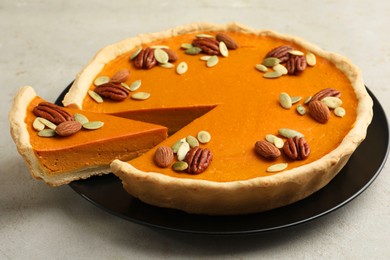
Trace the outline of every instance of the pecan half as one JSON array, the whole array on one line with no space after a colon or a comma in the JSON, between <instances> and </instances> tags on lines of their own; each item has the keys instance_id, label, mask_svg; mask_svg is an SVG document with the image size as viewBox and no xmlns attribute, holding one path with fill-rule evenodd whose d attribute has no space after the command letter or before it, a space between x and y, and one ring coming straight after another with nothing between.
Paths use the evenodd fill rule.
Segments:
<instances>
[{"instance_id":1,"label":"pecan half","mask_svg":"<svg viewBox=\"0 0 390 260\"><path fill-rule=\"evenodd\" d=\"M47 102L42 102L37 105L39 106L34 107L33 112L36 116L44 118L55 124L59 124L66 121L72 121L74 120L73 115L72 115L61 107L51 103Z\"/></svg>"},{"instance_id":2,"label":"pecan half","mask_svg":"<svg viewBox=\"0 0 390 260\"><path fill-rule=\"evenodd\" d=\"M290 57L289 51L293 50L294 49L290 46L286 45L281 45L283 46L276 47L266 54L266 58L269 57L274 57L279 59L281 63L288 61Z\"/></svg>"},{"instance_id":3,"label":"pecan half","mask_svg":"<svg viewBox=\"0 0 390 260\"><path fill-rule=\"evenodd\" d=\"M205 171L209 165L212 160L212 154L210 150L206 148L207 149L203 149L198 146L197 147L191 148L191 149L187 154L185 160L186 161L188 165L187 172L193 174L199 174Z\"/></svg>"},{"instance_id":4,"label":"pecan half","mask_svg":"<svg viewBox=\"0 0 390 260\"><path fill-rule=\"evenodd\" d=\"M178 57L175 51L171 50L173 49L162 48L162 50L163 50L167 53L169 58L168 60L169 62L173 62L177 60L178 58Z\"/></svg>"},{"instance_id":5,"label":"pecan half","mask_svg":"<svg viewBox=\"0 0 390 260\"><path fill-rule=\"evenodd\" d=\"M238 45L236 41L230 36L224 33L218 33L216 36L217 41L221 42L221 41L225 43L226 47L229 49L233 49L233 50L238 48Z\"/></svg>"},{"instance_id":6,"label":"pecan half","mask_svg":"<svg viewBox=\"0 0 390 260\"><path fill-rule=\"evenodd\" d=\"M110 82L103 84L96 87L95 92L101 96L107 98L111 99L115 101L122 101L127 98L130 92L129 90L119 84L115 84Z\"/></svg>"},{"instance_id":7,"label":"pecan half","mask_svg":"<svg viewBox=\"0 0 390 260\"><path fill-rule=\"evenodd\" d=\"M287 138L286 142L284 143L283 150L287 157L288 157L293 160L302 160L307 159L310 153L310 147L309 145L303 137L298 137L296 136L292 138Z\"/></svg>"},{"instance_id":8,"label":"pecan half","mask_svg":"<svg viewBox=\"0 0 390 260\"><path fill-rule=\"evenodd\" d=\"M66 121L61 123L56 127L55 132L60 136L69 136L74 134L81 130L82 126L80 122L76 121Z\"/></svg>"},{"instance_id":9,"label":"pecan half","mask_svg":"<svg viewBox=\"0 0 390 260\"><path fill-rule=\"evenodd\" d=\"M290 58L287 60L286 67L288 71L288 74L292 75L296 75L304 71L307 65L306 60L304 56L290 55Z\"/></svg>"},{"instance_id":10,"label":"pecan half","mask_svg":"<svg viewBox=\"0 0 390 260\"><path fill-rule=\"evenodd\" d=\"M150 48L147 48L140 51L140 52L134 60L133 62L134 66L138 69L150 69L156 65L157 63L157 62L154 56L154 49Z\"/></svg>"},{"instance_id":11,"label":"pecan half","mask_svg":"<svg viewBox=\"0 0 390 260\"><path fill-rule=\"evenodd\" d=\"M114 75L110 80L110 82L115 84L119 84L126 81L128 78L130 74L129 70L125 69L121 69L115 74Z\"/></svg>"},{"instance_id":12,"label":"pecan half","mask_svg":"<svg viewBox=\"0 0 390 260\"><path fill-rule=\"evenodd\" d=\"M280 151L276 146L269 142L265 140L260 140L255 143L255 149L256 153L267 159L274 159L280 156L281 155Z\"/></svg>"},{"instance_id":13,"label":"pecan half","mask_svg":"<svg viewBox=\"0 0 390 260\"><path fill-rule=\"evenodd\" d=\"M341 92L338 90L331 88L327 88L322 90L321 90L312 96L310 102L313 101L317 100L321 101L323 98L328 97L338 97L338 99L341 95Z\"/></svg>"},{"instance_id":14,"label":"pecan half","mask_svg":"<svg viewBox=\"0 0 390 260\"><path fill-rule=\"evenodd\" d=\"M312 100L309 104L309 110L311 117L317 121L318 122L324 124L329 120L330 116L330 111L327 105L321 101L317 100L313 101Z\"/></svg>"},{"instance_id":15,"label":"pecan half","mask_svg":"<svg viewBox=\"0 0 390 260\"><path fill-rule=\"evenodd\" d=\"M202 51L203 52L208 55L217 55L220 53L219 48L219 43L216 39L212 38L197 38L193 40L192 45L195 47L199 47Z\"/></svg>"}]
</instances>

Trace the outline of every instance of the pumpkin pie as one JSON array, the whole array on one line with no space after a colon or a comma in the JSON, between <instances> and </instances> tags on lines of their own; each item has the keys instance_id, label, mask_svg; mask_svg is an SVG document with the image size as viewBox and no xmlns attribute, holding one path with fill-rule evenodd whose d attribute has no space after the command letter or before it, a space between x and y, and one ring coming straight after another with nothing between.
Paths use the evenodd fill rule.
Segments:
<instances>
[{"instance_id":1,"label":"pumpkin pie","mask_svg":"<svg viewBox=\"0 0 390 260\"><path fill-rule=\"evenodd\" d=\"M138 156L162 141L167 137L167 129L161 126L100 114L59 107L45 101L37 95L32 87L27 86L20 89L16 96L9 116L11 127L11 133L19 152L24 158L33 177L44 181L51 186L57 186L69 183L74 180L87 178L93 175L99 175L111 172L109 165L114 159L128 160ZM66 112L69 117L66 122L75 123L80 126L75 133L70 133L71 127L65 127L65 131L58 132L61 124L52 126L57 130L50 129L51 124L47 123L47 127L41 123L42 129L35 125L39 119L34 111L39 106ZM76 115L82 115L84 121L100 123L98 128L92 124L87 125L79 123ZM44 112L37 114L45 116ZM50 109L46 111L53 114ZM59 133L54 135L55 131ZM80 129L82 125L84 129Z\"/></svg>"}]
</instances>

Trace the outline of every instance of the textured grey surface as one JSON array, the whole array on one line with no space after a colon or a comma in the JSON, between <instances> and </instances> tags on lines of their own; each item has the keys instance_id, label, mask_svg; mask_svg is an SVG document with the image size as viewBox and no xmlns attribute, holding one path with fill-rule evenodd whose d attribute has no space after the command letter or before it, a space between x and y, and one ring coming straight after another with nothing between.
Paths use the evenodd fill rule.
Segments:
<instances>
[{"instance_id":1,"label":"textured grey surface","mask_svg":"<svg viewBox=\"0 0 390 260\"><path fill-rule=\"evenodd\" d=\"M137 3L130 1L26 1L0 1L0 87L3 93L0 97L0 166L0 259L42 259L93 258L100 259L149 258L243 258L310 259L315 258L390 259L390 210L389 202L390 194L389 167L385 166L378 178L363 194L342 208L326 216L306 224L278 232L242 237L207 237L159 231L132 223L111 215L94 206L82 198L67 186L52 188L32 179L22 159L18 155L10 136L7 116L12 100L18 88L24 85L32 85L40 96L50 101L54 100L97 51L106 45L140 33L153 32L196 21L204 21L220 23L236 21L258 29L270 29L302 37L326 49L345 55L361 68L365 83L379 100L388 115L390 111L389 75L390 67L389 1L334 1L218 1L141 1Z\"/></svg>"}]
</instances>

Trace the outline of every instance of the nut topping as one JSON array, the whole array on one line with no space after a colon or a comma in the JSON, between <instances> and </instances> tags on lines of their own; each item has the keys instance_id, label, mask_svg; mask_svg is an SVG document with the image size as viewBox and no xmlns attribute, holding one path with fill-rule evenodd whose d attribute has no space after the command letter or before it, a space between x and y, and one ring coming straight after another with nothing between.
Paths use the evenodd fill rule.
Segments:
<instances>
[{"instance_id":1,"label":"nut topping","mask_svg":"<svg viewBox=\"0 0 390 260\"><path fill-rule=\"evenodd\" d=\"M292 138L288 138L285 143L283 147L284 152L290 159L295 160L302 160L307 159L310 153L310 148L308 144L304 138L302 137L296 137Z\"/></svg>"},{"instance_id":2,"label":"nut topping","mask_svg":"<svg viewBox=\"0 0 390 260\"><path fill-rule=\"evenodd\" d=\"M238 45L236 41L230 36L224 33L218 33L216 36L217 41L222 42L224 42L227 48L229 49L233 49L233 50L238 48Z\"/></svg>"},{"instance_id":3,"label":"nut topping","mask_svg":"<svg viewBox=\"0 0 390 260\"><path fill-rule=\"evenodd\" d=\"M292 75L296 75L304 71L307 65L306 60L304 56L298 56L292 55L288 60L286 64L286 67L288 71L288 74Z\"/></svg>"},{"instance_id":4,"label":"nut topping","mask_svg":"<svg viewBox=\"0 0 390 260\"><path fill-rule=\"evenodd\" d=\"M317 100L321 101L323 98L328 97L335 97L340 98L341 94L341 92L335 89L331 88L328 88L321 90L312 96L311 100L309 101L313 101Z\"/></svg>"},{"instance_id":5,"label":"nut topping","mask_svg":"<svg viewBox=\"0 0 390 260\"><path fill-rule=\"evenodd\" d=\"M55 132L60 136L69 136L74 134L78 132L82 127L81 123L77 121L66 121L61 123L56 127Z\"/></svg>"},{"instance_id":6,"label":"nut topping","mask_svg":"<svg viewBox=\"0 0 390 260\"><path fill-rule=\"evenodd\" d=\"M59 106L56 105L48 102L41 102L32 110L35 116L44 118L55 124L59 124L66 121L72 121L74 120L72 115L68 112Z\"/></svg>"},{"instance_id":7,"label":"nut topping","mask_svg":"<svg viewBox=\"0 0 390 260\"><path fill-rule=\"evenodd\" d=\"M128 78L130 74L129 70L125 69L121 69L111 78L110 82L115 84L119 84L126 81Z\"/></svg>"},{"instance_id":8,"label":"nut topping","mask_svg":"<svg viewBox=\"0 0 390 260\"><path fill-rule=\"evenodd\" d=\"M256 153L267 159L274 159L280 156L281 154L279 149L273 144L269 142L264 140L260 140L255 143L255 149Z\"/></svg>"},{"instance_id":9,"label":"nut topping","mask_svg":"<svg viewBox=\"0 0 390 260\"><path fill-rule=\"evenodd\" d=\"M206 148L207 149L203 149L198 146L197 147L191 148L189 152L187 154L185 160L188 164L187 172L191 174L199 174L205 171L209 165L212 160L212 154L210 150Z\"/></svg>"},{"instance_id":10,"label":"nut topping","mask_svg":"<svg viewBox=\"0 0 390 260\"><path fill-rule=\"evenodd\" d=\"M157 62L154 56L154 49L150 48L146 48L146 49L141 50L134 60L134 66L138 69L150 69L156 65L157 63Z\"/></svg>"},{"instance_id":11,"label":"nut topping","mask_svg":"<svg viewBox=\"0 0 390 260\"><path fill-rule=\"evenodd\" d=\"M289 56L289 51L293 50L294 49L290 46L284 45L277 47L273 49L269 52L267 53L266 58L270 57L274 57L279 59L281 63L286 62L288 59L289 61L290 54Z\"/></svg>"},{"instance_id":12,"label":"nut topping","mask_svg":"<svg viewBox=\"0 0 390 260\"><path fill-rule=\"evenodd\" d=\"M99 95L103 97L111 99L115 101L122 101L127 98L130 92L128 89L118 84L115 84L110 82L96 87L95 92Z\"/></svg>"},{"instance_id":13,"label":"nut topping","mask_svg":"<svg viewBox=\"0 0 390 260\"><path fill-rule=\"evenodd\" d=\"M170 166L173 161L174 157L173 151L171 147L167 146L160 146L162 147L158 147L154 155L154 161L158 167L165 168L169 166Z\"/></svg>"},{"instance_id":14,"label":"nut topping","mask_svg":"<svg viewBox=\"0 0 390 260\"><path fill-rule=\"evenodd\" d=\"M192 45L201 49L202 51L203 52L208 55L217 55L220 53L219 48L219 43L216 39L212 38L197 38L193 40Z\"/></svg>"},{"instance_id":15,"label":"nut topping","mask_svg":"<svg viewBox=\"0 0 390 260\"><path fill-rule=\"evenodd\" d=\"M309 110L311 117L320 123L322 123L324 124L329 120L330 116L330 111L326 104L318 100L314 100L316 101L311 101L309 104Z\"/></svg>"},{"instance_id":16,"label":"nut topping","mask_svg":"<svg viewBox=\"0 0 390 260\"><path fill-rule=\"evenodd\" d=\"M175 51L172 50L167 48L165 48L161 49L167 53L169 58L168 61L169 62L173 62L177 60L178 58L178 57Z\"/></svg>"}]
</instances>

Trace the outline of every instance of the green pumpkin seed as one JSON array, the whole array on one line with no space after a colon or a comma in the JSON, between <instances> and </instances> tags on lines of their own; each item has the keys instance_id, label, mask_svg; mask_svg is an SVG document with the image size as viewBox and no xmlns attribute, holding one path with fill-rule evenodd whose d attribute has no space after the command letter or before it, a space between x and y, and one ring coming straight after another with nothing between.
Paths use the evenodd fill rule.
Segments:
<instances>
[{"instance_id":1,"label":"green pumpkin seed","mask_svg":"<svg viewBox=\"0 0 390 260\"><path fill-rule=\"evenodd\" d=\"M288 166L288 164L286 163L277 163L279 164L275 164L268 167L266 171L269 172L279 172L285 170Z\"/></svg>"},{"instance_id":2,"label":"green pumpkin seed","mask_svg":"<svg viewBox=\"0 0 390 260\"><path fill-rule=\"evenodd\" d=\"M140 88L142 82L140 81L142 80L137 80L133 82L132 82L130 86L129 85L129 90L132 91L134 91Z\"/></svg>"},{"instance_id":3,"label":"green pumpkin seed","mask_svg":"<svg viewBox=\"0 0 390 260\"><path fill-rule=\"evenodd\" d=\"M326 97L321 100L324 103L329 107L327 108L334 109L341 106L343 102L342 101L342 100L336 97L328 96L330 97Z\"/></svg>"},{"instance_id":4,"label":"green pumpkin seed","mask_svg":"<svg viewBox=\"0 0 390 260\"><path fill-rule=\"evenodd\" d=\"M306 56L305 56L307 64L310 66L314 66L316 63L316 57L313 53L309 52L307 52Z\"/></svg>"},{"instance_id":5,"label":"green pumpkin seed","mask_svg":"<svg viewBox=\"0 0 390 260\"><path fill-rule=\"evenodd\" d=\"M163 63L159 64L159 66L165 68L169 69L174 68L174 64L167 62L168 63Z\"/></svg>"},{"instance_id":6,"label":"green pumpkin seed","mask_svg":"<svg viewBox=\"0 0 390 260\"><path fill-rule=\"evenodd\" d=\"M280 92L279 98L279 102L282 107L286 109L290 109L292 106L292 101L290 97L287 93L283 92L281 94Z\"/></svg>"},{"instance_id":7,"label":"green pumpkin seed","mask_svg":"<svg viewBox=\"0 0 390 260\"><path fill-rule=\"evenodd\" d=\"M340 107L338 107L334 110L334 114L339 117L344 117L346 114L346 112L344 108L339 106Z\"/></svg>"},{"instance_id":8,"label":"green pumpkin seed","mask_svg":"<svg viewBox=\"0 0 390 260\"><path fill-rule=\"evenodd\" d=\"M101 76L99 77L94 80L94 84L95 86L99 86L109 82L110 80L111 79L107 76Z\"/></svg>"},{"instance_id":9,"label":"green pumpkin seed","mask_svg":"<svg viewBox=\"0 0 390 260\"><path fill-rule=\"evenodd\" d=\"M299 96L292 96L291 99L292 104L294 104L298 102L303 98Z\"/></svg>"},{"instance_id":10,"label":"green pumpkin seed","mask_svg":"<svg viewBox=\"0 0 390 260\"><path fill-rule=\"evenodd\" d=\"M186 138L182 138L184 139L179 140L173 144L171 148L172 148L174 154L175 152L175 155L183 142L186 142Z\"/></svg>"},{"instance_id":11,"label":"green pumpkin seed","mask_svg":"<svg viewBox=\"0 0 390 260\"><path fill-rule=\"evenodd\" d=\"M135 59L142 50L142 47L139 47L131 54L130 59L131 60Z\"/></svg>"},{"instance_id":12,"label":"green pumpkin seed","mask_svg":"<svg viewBox=\"0 0 390 260\"><path fill-rule=\"evenodd\" d=\"M44 129L38 132L38 136L43 137L52 137L56 135L56 134L55 130L51 129Z\"/></svg>"},{"instance_id":13,"label":"green pumpkin seed","mask_svg":"<svg viewBox=\"0 0 390 260\"><path fill-rule=\"evenodd\" d=\"M186 141L190 146L192 148L199 146L199 141L193 136L190 135L186 137Z\"/></svg>"},{"instance_id":14,"label":"green pumpkin seed","mask_svg":"<svg viewBox=\"0 0 390 260\"><path fill-rule=\"evenodd\" d=\"M274 66L273 67L274 70L279 72L283 75L286 75L288 72L287 68L281 64L278 64Z\"/></svg>"},{"instance_id":15,"label":"green pumpkin seed","mask_svg":"<svg viewBox=\"0 0 390 260\"><path fill-rule=\"evenodd\" d=\"M89 90L88 93L91 98L96 102L99 103L103 103L103 98L98 94L94 91L93 90Z\"/></svg>"},{"instance_id":16,"label":"green pumpkin seed","mask_svg":"<svg viewBox=\"0 0 390 260\"><path fill-rule=\"evenodd\" d=\"M303 56L304 54L304 53L298 50L293 50L289 51L289 54L297 56Z\"/></svg>"},{"instance_id":17,"label":"green pumpkin seed","mask_svg":"<svg viewBox=\"0 0 390 260\"><path fill-rule=\"evenodd\" d=\"M189 49L195 46L191 45L193 44L187 43L183 43L182 45L181 43L181 48L184 49Z\"/></svg>"},{"instance_id":18,"label":"green pumpkin seed","mask_svg":"<svg viewBox=\"0 0 390 260\"><path fill-rule=\"evenodd\" d=\"M124 82L121 82L121 86L122 86L127 89L130 90L130 89L129 85Z\"/></svg>"},{"instance_id":19,"label":"green pumpkin seed","mask_svg":"<svg viewBox=\"0 0 390 260\"><path fill-rule=\"evenodd\" d=\"M210 142L211 138L211 137L210 133L204 130L203 130L199 132L198 131L197 138L198 139L200 143L204 144Z\"/></svg>"},{"instance_id":20,"label":"green pumpkin seed","mask_svg":"<svg viewBox=\"0 0 390 260\"><path fill-rule=\"evenodd\" d=\"M197 47L192 47L187 49L186 49L185 53L191 55L195 55L199 54L202 50L201 48Z\"/></svg>"},{"instance_id":21,"label":"green pumpkin seed","mask_svg":"<svg viewBox=\"0 0 390 260\"><path fill-rule=\"evenodd\" d=\"M185 171L188 167L188 163L183 161L178 161L174 163L173 162L172 168L173 170L178 172Z\"/></svg>"},{"instance_id":22,"label":"green pumpkin seed","mask_svg":"<svg viewBox=\"0 0 390 260\"><path fill-rule=\"evenodd\" d=\"M311 101L312 97L313 96L310 96L306 98L304 102L304 104L307 104Z\"/></svg>"},{"instance_id":23,"label":"green pumpkin seed","mask_svg":"<svg viewBox=\"0 0 390 260\"><path fill-rule=\"evenodd\" d=\"M278 130L278 133L283 136L287 138L292 138L296 136L299 137L303 137L305 136L301 133L295 130L287 128L282 128Z\"/></svg>"},{"instance_id":24,"label":"green pumpkin seed","mask_svg":"<svg viewBox=\"0 0 390 260\"><path fill-rule=\"evenodd\" d=\"M265 58L262 63L265 66L271 68L280 63L280 60L278 58L272 57L267 57L269 58Z\"/></svg>"},{"instance_id":25,"label":"green pumpkin seed","mask_svg":"<svg viewBox=\"0 0 390 260\"><path fill-rule=\"evenodd\" d=\"M301 115L307 114L306 113L306 109L303 105L299 104L296 108L297 112Z\"/></svg>"},{"instance_id":26,"label":"green pumpkin seed","mask_svg":"<svg viewBox=\"0 0 390 260\"><path fill-rule=\"evenodd\" d=\"M218 56L214 55L212 56L208 59L206 64L208 68L209 67L213 67L218 64L219 61Z\"/></svg>"},{"instance_id":27,"label":"green pumpkin seed","mask_svg":"<svg viewBox=\"0 0 390 260\"><path fill-rule=\"evenodd\" d=\"M199 38L214 38L214 36L207 34L197 34L196 37Z\"/></svg>"},{"instance_id":28,"label":"green pumpkin seed","mask_svg":"<svg viewBox=\"0 0 390 260\"><path fill-rule=\"evenodd\" d=\"M179 161L183 161L185 158L187 154L190 149L190 145L186 142L182 142L177 152L177 158Z\"/></svg>"},{"instance_id":29,"label":"green pumpkin seed","mask_svg":"<svg viewBox=\"0 0 390 260\"><path fill-rule=\"evenodd\" d=\"M188 68L188 67L187 63L183 61L184 62L181 62L177 65L176 70L177 74L181 75L187 72Z\"/></svg>"},{"instance_id":30,"label":"green pumpkin seed","mask_svg":"<svg viewBox=\"0 0 390 260\"><path fill-rule=\"evenodd\" d=\"M148 99L151 95L150 93L146 92L138 92L134 94L130 97L133 99L138 100L144 100Z\"/></svg>"},{"instance_id":31,"label":"green pumpkin seed","mask_svg":"<svg viewBox=\"0 0 390 260\"><path fill-rule=\"evenodd\" d=\"M49 128L53 130L55 130L57 126L55 124L48 120L44 118L39 117L39 121L43 124Z\"/></svg>"},{"instance_id":32,"label":"green pumpkin seed","mask_svg":"<svg viewBox=\"0 0 390 260\"><path fill-rule=\"evenodd\" d=\"M223 41L220 41L219 44L219 50L222 56L224 57L228 57L229 51L228 53L228 49L226 45Z\"/></svg>"},{"instance_id":33,"label":"green pumpkin seed","mask_svg":"<svg viewBox=\"0 0 390 260\"><path fill-rule=\"evenodd\" d=\"M88 122L89 122L88 118L85 116L81 114L77 113L75 113L74 116L74 120L78 122L82 125Z\"/></svg>"},{"instance_id":34,"label":"green pumpkin seed","mask_svg":"<svg viewBox=\"0 0 390 260\"><path fill-rule=\"evenodd\" d=\"M162 64L167 63L169 59L169 57L167 53L168 52L166 52L160 48L156 48L154 51L154 54L155 58L157 61L158 62Z\"/></svg>"},{"instance_id":35,"label":"green pumpkin seed","mask_svg":"<svg viewBox=\"0 0 390 260\"><path fill-rule=\"evenodd\" d=\"M83 128L90 130L95 130L101 128L104 124L104 122L100 121L89 121L89 122L82 124Z\"/></svg>"},{"instance_id":36,"label":"green pumpkin seed","mask_svg":"<svg viewBox=\"0 0 390 260\"><path fill-rule=\"evenodd\" d=\"M34 129L37 131L40 131L44 129L45 127L45 125L40 121L40 117L36 117L32 124Z\"/></svg>"},{"instance_id":37,"label":"green pumpkin seed","mask_svg":"<svg viewBox=\"0 0 390 260\"><path fill-rule=\"evenodd\" d=\"M283 139L280 138L274 135L270 134L269 134L265 136L265 139L269 142L273 144L278 148L281 149L284 145Z\"/></svg>"},{"instance_id":38,"label":"green pumpkin seed","mask_svg":"<svg viewBox=\"0 0 390 260\"><path fill-rule=\"evenodd\" d=\"M268 68L262 64L256 64L255 67L256 69L262 72L267 72L268 70Z\"/></svg>"},{"instance_id":39,"label":"green pumpkin seed","mask_svg":"<svg viewBox=\"0 0 390 260\"><path fill-rule=\"evenodd\" d=\"M264 78L272 79L281 77L284 74L279 73L281 72L275 71L271 71L273 72L268 72L263 75Z\"/></svg>"},{"instance_id":40,"label":"green pumpkin seed","mask_svg":"<svg viewBox=\"0 0 390 260\"><path fill-rule=\"evenodd\" d=\"M203 55L205 56L201 56L200 59L201 60L206 61L210 59L212 57L208 55Z\"/></svg>"}]
</instances>

